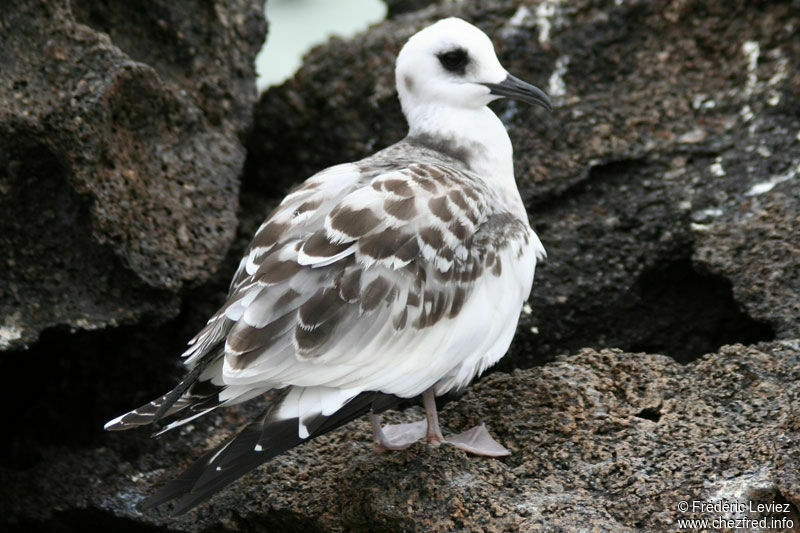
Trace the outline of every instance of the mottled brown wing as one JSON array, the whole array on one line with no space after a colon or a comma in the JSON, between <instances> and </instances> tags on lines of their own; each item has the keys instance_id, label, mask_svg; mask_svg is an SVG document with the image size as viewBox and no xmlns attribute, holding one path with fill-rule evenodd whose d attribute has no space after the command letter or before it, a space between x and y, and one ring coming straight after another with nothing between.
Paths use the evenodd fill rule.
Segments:
<instances>
[{"instance_id":1,"label":"mottled brown wing","mask_svg":"<svg viewBox=\"0 0 800 533\"><path fill-rule=\"evenodd\" d=\"M230 298L199 335L187 355L201 358L202 349L194 347L224 334L225 351L221 382L242 387L324 386L359 389L387 385L393 357L401 359L403 350L414 350L415 339L428 339L424 349L434 351L450 331L420 333L457 316L482 276L500 277L503 267L500 252L512 239L520 249L528 245L529 231L527 223L493 210L499 202L482 182L472 174L436 164L411 164L404 168L383 173L371 178L361 175L335 176L330 184L324 179L309 181L287 197L257 233L233 283ZM394 364L406 364L405 360L395 358Z\"/></svg>"}]
</instances>

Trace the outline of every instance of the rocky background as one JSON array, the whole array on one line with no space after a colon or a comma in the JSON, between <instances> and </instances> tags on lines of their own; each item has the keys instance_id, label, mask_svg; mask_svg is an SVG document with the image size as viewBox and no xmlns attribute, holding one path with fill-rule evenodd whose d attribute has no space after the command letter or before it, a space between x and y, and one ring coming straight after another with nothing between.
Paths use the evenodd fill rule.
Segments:
<instances>
[{"instance_id":1,"label":"rocky background","mask_svg":"<svg viewBox=\"0 0 800 533\"><path fill-rule=\"evenodd\" d=\"M678 501L733 499L790 504L788 515L748 514L749 518L789 518L800 532L800 43L800 2L735 0L390 2L389 20L350 41L335 39L311 52L296 77L256 99L252 63L267 28L258 2L246 0L116 2L8 0L0 13L0 359L5 378L1 406L6 437L0 439L0 528L10 531L103 531L514 530L677 530L679 518L718 518L712 513L680 513ZM269 463L197 510L177 519L135 507L158 485L247 420L248 408L233 409L155 441L145 431L105 434L102 422L167 390L180 375L177 359L183 345L224 297L229 278L254 229L290 186L329 164L360 158L402 137L406 131L394 93L393 59L408 35L449 14L467 18L493 37L502 63L514 74L547 90L557 106L551 115L504 101L495 105L515 145L517 177L534 226L548 251L510 353L491 373L442 411L453 431L483 420L513 454L499 461L469 457L449 447L414 446L403 453L375 455L362 420ZM396 421L420 416L417 408L393 415Z\"/></svg>"}]
</instances>

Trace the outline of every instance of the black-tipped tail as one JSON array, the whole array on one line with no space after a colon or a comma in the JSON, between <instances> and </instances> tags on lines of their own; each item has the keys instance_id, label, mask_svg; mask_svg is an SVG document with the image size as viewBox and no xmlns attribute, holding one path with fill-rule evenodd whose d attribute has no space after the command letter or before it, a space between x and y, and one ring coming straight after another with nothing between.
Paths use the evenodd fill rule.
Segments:
<instances>
[{"instance_id":1,"label":"black-tipped tail","mask_svg":"<svg viewBox=\"0 0 800 533\"><path fill-rule=\"evenodd\" d=\"M355 397L334 414L328 417L320 416L307 425L310 435L306 440L298 437L298 419L274 420L266 413L247 426L234 438L196 461L180 475L162 487L142 504L143 509L153 508L177 499L172 515L180 515L200 504L237 479L272 458L312 439L336 429L371 410L380 412L401 402L399 398L379 393L367 392Z\"/></svg>"}]
</instances>

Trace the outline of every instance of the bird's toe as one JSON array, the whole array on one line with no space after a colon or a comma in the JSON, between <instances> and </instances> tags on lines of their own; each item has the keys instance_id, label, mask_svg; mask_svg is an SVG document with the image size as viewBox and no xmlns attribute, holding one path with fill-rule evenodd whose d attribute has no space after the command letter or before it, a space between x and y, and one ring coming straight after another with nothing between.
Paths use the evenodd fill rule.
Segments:
<instances>
[{"instance_id":1,"label":"bird's toe","mask_svg":"<svg viewBox=\"0 0 800 533\"><path fill-rule=\"evenodd\" d=\"M374 447L376 451L395 450L402 450L407 448L414 443L424 438L426 434L427 425L425 420L416 422L403 424L389 425L382 427L382 436L376 440Z\"/></svg>"},{"instance_id":2,"label":"bird's toe","mask_svg":"<svg viewBox=\"0 0 800 533\"><path fill-rule=\"evenodd\" d=\"M511 452L495 440L486 429L485 424L481 424L457 435L446 436L444 442L451 444L471 454L493 457L509 456Z\"/></svg>"}]
</instances>

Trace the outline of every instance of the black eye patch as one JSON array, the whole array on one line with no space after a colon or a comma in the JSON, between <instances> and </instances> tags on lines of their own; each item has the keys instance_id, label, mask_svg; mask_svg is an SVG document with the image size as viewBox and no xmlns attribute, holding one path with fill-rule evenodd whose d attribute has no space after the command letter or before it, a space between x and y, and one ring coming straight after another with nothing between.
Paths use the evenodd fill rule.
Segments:
<instances>
[{"instance_id":1,"label":"black eye patch","mask_svg":"<svg viewBox=\"0 0 800 533\"><path fill-rule=\"evenodd\" d=\"M444 69L455 74L463 75L470 60L466 50L462 48L458 48L438 54L437 56Z\"/></svg>"}]
</instances>

